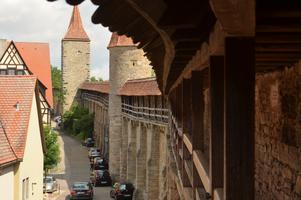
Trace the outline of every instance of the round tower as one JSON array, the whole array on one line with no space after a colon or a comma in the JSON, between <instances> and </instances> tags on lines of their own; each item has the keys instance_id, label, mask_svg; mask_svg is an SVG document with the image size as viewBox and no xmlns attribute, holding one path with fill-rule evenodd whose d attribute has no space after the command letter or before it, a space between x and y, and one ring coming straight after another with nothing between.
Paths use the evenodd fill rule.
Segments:
<instances>
[{"instance_id":1,"label":"round tower","mask_svg":"<svg viewBox=\"0 0 301 200\"><path fill-rule=\"evenodd\" d=\"M79 8L76 5L73 9L73 11L67 32L62 40L62 77L63 89L65 93L65 101L63 107L63 112L69 110L71 106L75 99L76 94L79 86L85 81L89 79L90 67L90 40L82 24Z\"/></svg>"},{"instance_id":2,"label":"round tower","mask_svg":"<svg viewBox=\"0 0 301 200\"><path fill-rule=\"evenodd\" d=\"M133 43L132 39L125 36L118 36L117 33L113 33L110 42L108 46L110 53L110 67L109 71L110 79L109 110L109 117L110 121L109 132L109 153L110 171L113 177L118 180L120 172L120 157L121 135L122 128L121 109L121 98L117 93L127 80L141 78L150 77L152 69L148 60L144 55L143 50L137 48L137 45Z\"/></svg>"}]
</instances>

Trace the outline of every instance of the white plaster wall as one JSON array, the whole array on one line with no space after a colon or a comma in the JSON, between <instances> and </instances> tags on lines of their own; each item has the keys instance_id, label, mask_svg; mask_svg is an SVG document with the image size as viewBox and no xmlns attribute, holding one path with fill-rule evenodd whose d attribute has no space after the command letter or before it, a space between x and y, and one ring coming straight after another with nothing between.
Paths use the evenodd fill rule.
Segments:
<instances>
[{"instance_id":1,"label":"white plaster wall","mask_svg":"<svg viewBox=\"0 0 301 200\"><path fill-rule=\"evenodd\" d=\"M13 200L14 198L14 166L10 166L6 168L0 170L0 200Z\"/></svg>"},{"instance_id":2,"label":"white plaster wall","mask_svg":"<svg viewBox=\"0 0 301 200\"><path fill-rule=\"evenodd\" d=\"M19 171L20 174L19 179L19 186L20 190L19 195L19 200L22 200L22 180L28 178L29 178L29 196L28 200L43 200L43 152L40 133L36 99L35 95L33 95L32 105L31 109L30 118L27 136L25 150L23 160L20 164Z\"/></svg>"}]
</instances>

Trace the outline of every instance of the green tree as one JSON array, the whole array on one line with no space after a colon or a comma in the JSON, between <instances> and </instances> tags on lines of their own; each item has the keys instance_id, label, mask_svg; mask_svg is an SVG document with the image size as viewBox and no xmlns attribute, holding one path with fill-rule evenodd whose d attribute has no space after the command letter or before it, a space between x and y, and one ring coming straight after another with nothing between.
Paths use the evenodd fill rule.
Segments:
<instances>
[{"instance_id":1,"label":"green tree","mask_svg":"<svg viewBox=\"0 0 301 200\"><path fill-rule=\"evenodd\" d=\"M98 81L93 75L90 79L91 82L98 82Z\"/></svg>"},{"instance_id":2,"label":"green tree","mask_svg":"<svg viewBox=\"0 0 301 200\"><path fill-rule=\"evenodd\" d=\"M51 70L51 74L52 82L53 87L54 101L62 105L64 102L64 96L66 92L62 88L62 73L60 69L58 67L52 66Z\"/></svg>"},{"instance_id":3,"label":"green tree","mask_svg":"<svg viewBox=\"0 0 301 200\"><path fill-rule=\"evenodd\" d=\"M49 127L51 126L44 126L44 130L45 142L47 151L45 155L44 156L44 169L46 172L50 169L54 168L58 163L60 160L60 155L59 146L57 140L57 134Z\"/></svg>"},{"instance_id":4,"label":"green tree","mask_svg":"<svg viewBox=\"0 0 301 200\"><path fill-rule=\"evenodd\" d=\"M94 114L90 114L88 110L88 109L81 107L77 105L73 105L70 110L64 113L63 118L63 125L64 129L66 132L79 137L82 140L88 137L92 137L92 135L94 127Z\"/></svg>"},{"instance_id":5,"label":"green tree","mask_svg":"<svg viewBox=\"0 0 301 200\"><path fill-rule=\"evenodd\" d=\"M93 76L90 78L90 82L103 82L103 80L100 76L98 79L94 76Z\"/></svg>"},{"instance_id":6,"label":"green tree","mask_svg":"<svg viewBox=\"0 0 301 200\"><path fill-rule=\"evenodd\" d=\"M61 70L54 66L52 66L52 68L50 69L52 69L51 73L52 79L53 88L57 89L61 89L62 87L62 75Z\"/></svg>"}]
</instances>

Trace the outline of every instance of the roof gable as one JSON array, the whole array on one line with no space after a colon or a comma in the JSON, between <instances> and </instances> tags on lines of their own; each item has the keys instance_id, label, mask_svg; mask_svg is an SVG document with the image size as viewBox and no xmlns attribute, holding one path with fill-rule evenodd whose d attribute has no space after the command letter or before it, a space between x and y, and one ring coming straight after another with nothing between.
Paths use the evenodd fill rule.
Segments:
<instances>
[{"instance_id":1,"label":"roof gable","mask_svg":"<svg viewBox=\"0 0 301 200\"><path fill-rule=\"evenodd\" d=\"M3 54L1 59L0 60L0 69L14 68L15 69L24 70L25 74L29 74L30 73L24 61L14 43L15 42L11 42L8 46L6 50Z\"/></svg>"}]
</instances>

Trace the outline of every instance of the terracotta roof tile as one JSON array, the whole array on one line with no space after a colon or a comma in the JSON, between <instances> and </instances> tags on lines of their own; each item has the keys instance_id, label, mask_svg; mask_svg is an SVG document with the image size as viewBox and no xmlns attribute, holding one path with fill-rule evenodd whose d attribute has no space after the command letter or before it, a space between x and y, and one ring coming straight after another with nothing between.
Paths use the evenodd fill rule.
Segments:
<instances>
[{"instance_id":1,"label":"terracotta roof tile","mask_svg":"<svg viewBox=\"0 0 301 200\"><path fill-rule=\"evenodd\" d=\"M4 129L1 124L1 121L0 123L0 165L17 160L17 158L11 146Z\"/></svg>"},{"instance_id":2,"label":"terracotta roof tile","mask_svg":"<svg viewBox=\"0 0 301 200\"><path fill-rule=\"evenodd\" d=\"M23 158L24 151L26 140L27 135L27 131L29 120L32 103L33 96L35 91L37 79L35 76L26 76L22 75L18 76L13 76L5 75L0 77L0 118L2 126L6 134L12 148L18 158ZM16 104L19 104L19 110L16 108Z\"/></svg>"},{"instance_id":3,"label":"terracotta roof tile","mask_svg":"<svg viewBox=\"0 0 301 200\"><path fill-rule=\"evenodd\" d=\"M86 90L99 92L108 94L110 90L109 83L109 81L104 81L100 83L90 82L84 82L79 88L83 90Z\"/></svg>"},{"instance_id":4,"label":"terracotta roof tile","mask_svg":"<svg viewBox=\"0 0 301 200\"><path fill-rule=\"evenodd\" d=\"M140 79L128 80L119 91L119 95L126 96L157 96L161 95L161 93L158 87L158 86L157 82L155 78L144 78Z\"/></svg>"},{"instance_id":5,"label":"terracotta roof tile","mask_svg":"<svg viewBox=\"0 0 301 200\"><path fill-rule=\"evenodd\" d=\"M79 10L78 6L74 6L72 15L70 21L69 26L67 32L64 37L63 40L75 40L90 41L89 37L88 36L83 27L83 26Z\"/></svg>"},{"instance_id":6,"label":"terracotta roof tile","mask_svg":"<svg viewBox=\"0 0 301 200\"><path fill-rule=\"evenodd\" d=\"M26 65L33 74L38 77L42 84L47 87L46 92L46 98L50 106L53 107L53 95L52 90L51 69L50 58L49 45L48 43L44 43L24 42L15 42L16 47L21 55Z\"/></svg>"},{"instance_id":7,"label":"terracotta roof tile","mask_svg":"<svg viewBox=\"0 0 301 200\"><path fill-rule=\"evenodd\" d=\"M124 35L119 36L116 32L113 32L111 38L111 39L107 48L110 48L120 46L136 46L138 45L134 44L132 39Z\"/></svg>"}]
</instances>

